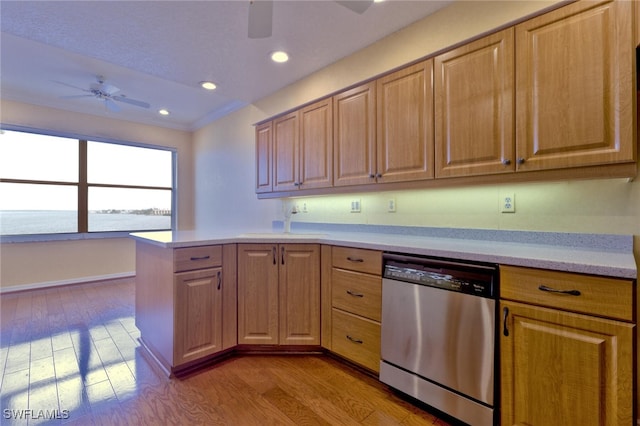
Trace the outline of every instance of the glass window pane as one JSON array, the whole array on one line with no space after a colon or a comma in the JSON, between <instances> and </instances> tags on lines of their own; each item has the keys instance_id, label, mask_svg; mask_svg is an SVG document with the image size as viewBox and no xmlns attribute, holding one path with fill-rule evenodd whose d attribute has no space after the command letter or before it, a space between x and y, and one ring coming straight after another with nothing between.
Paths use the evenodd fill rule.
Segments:
<instances>
[{"instance_id":1,"label":"glass window pane","mask_svg":"<svg viewBox=\"0 0 640 426\"><path fill-rule=\"evenodd\" d=\"M65 182L78 182L78 158L79 144L78 140L30 133L2 130L0 134L0 177L5 178L31 180L39 180Z\"/></svg>"},{"instance_id":2,"label":"glass window pane","mask_svg":"<svg viewBox=\"0 0 640 426\"><path fill-rule=\"evenodd\" d=\"M77 225L77 186L24 184L18 183L0 183L0 235L37 234L60 233L78 232Z\"/></svg>"},{"instance_id":3,"label":"glass window pane","mask_svg":"<svg viewBox=\"0 0 640 426\"><path fill-rule=\"evenodd\" d=\"M117 188L103 188L89 187L89 215L88 220L89 232L116 231L164 230L171 230L171 190L160 190Z\"/></svg>"},{"instance_id":4,"label":"glass window pane","mask_svg":"<svg viewBox=\"0 0 640 426\"><path fill-rule=\"evenodd\" d=\"M88 183L147 186L172 187L172 152L163 150L105 143L95 142L88 142L87 146L88 176Z\"/></svg>"}]
</instances>

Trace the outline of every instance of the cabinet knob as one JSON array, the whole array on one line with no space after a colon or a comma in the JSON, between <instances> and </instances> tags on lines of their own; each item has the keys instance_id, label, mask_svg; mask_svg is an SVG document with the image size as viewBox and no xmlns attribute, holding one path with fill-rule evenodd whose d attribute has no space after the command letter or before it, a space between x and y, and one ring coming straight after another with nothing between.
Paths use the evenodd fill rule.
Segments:
<instances>
[{"instance_id":1,"label":"cabinet knob","mask_svg":"<svg viewBox=\"0 0 640 426\"><path fill-rule=\"evenodd\" d=\"M509 159L503 159L502 162L502 164L506 166L511 164L511 160Z\"/></svg>"},{"instance_id":2,"label":"cabinet knob","mask_svg":"<svg viewBox=\"0 0 640 426\"><path fill-rule=\"evenodd\" d=\"M519 157L519 159L518 157L516 161L517 163L518 164L524 164L525 162L525 158L521 157Z\"/></svg>"},{"instance_id":3,"label":"cabinet knob","mask_svg":"<svg viewBox=\"0 0 640 426\"><path fill-rule=\"evenodd\" d=\"M298 187L302 184L301 183L297 182L294 182L294 186Z\"/></svg>"},{"instance_id":4,"label":"cabinet knob","mask_svg":"<svg viewBox=\"0 0 640 426\"><path fill-rule=\"evenodd\" d=\"M376 176L376 178L382 178L382 174L381 173L377 173Z\"/></svg>"},{"instance_id":5,"label":"cabinet knob","mask_svg":"<svg viewBox=\"0 0 640 426\"><path fill-rule=\"evenodd\" d=\"M370 174L369 177L370 178L372 179L375 178L375 174Z\"/></svg>"}]
</instances>

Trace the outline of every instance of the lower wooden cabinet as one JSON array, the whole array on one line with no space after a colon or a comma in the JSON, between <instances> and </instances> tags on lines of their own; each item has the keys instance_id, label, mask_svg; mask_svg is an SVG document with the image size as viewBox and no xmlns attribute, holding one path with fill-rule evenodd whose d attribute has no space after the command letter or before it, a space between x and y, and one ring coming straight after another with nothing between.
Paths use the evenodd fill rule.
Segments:
<instances>
[{"instance_id":1,"label":"lower wooden cabinet","mask_svg":"<svg viewBox=\"0 0 640 426\"><path fill-rule=\"evenodd\" d=\"M172 248L165 248L141 242L136 242L136 325L141 333L141 341L169 374L191 367L222 351L237 346L236 273L236 244Z\"/></svg>"},{"instance_id":2,"label":"lower wooden cabinet","mask_svg":"<svg viewBox=\"0 0 640 426\"><path fill-rule=\"evenodd\" d=\"M222 268L215 268L176 274L175 279L175 355L174 364L180 364L200 358L221 350L222 344Z\"/></svg>"},{"instance_id":3,"label":"lower wooden cabinet","mask_svg":"<svg viewBox=\"0 0 640 426\"><path fill-rule=\"evenodd\" d=\"M380 337L382 274L382 251L333 246L323 246L322 267L323 310L322 333L322 346L334 353L367 369L377 373L379 369L380 359Z\"/></svg>"},{"instance_id":4,"label":"lower wooden cabinet","mask_svg":"<svg viewBox=\"0 0 640 426\"><path fill-rule=\"evenodd\" d=\"M239 244L238 249L238 344L289 345L320 345L320 246L315 244Z\"/></svg>"},{"instance_id":5,"label":"lower wooden cabinet","mask_svg":"<svg viewBox=\"0 0 640 426\"><path fill-rule=\"evenodd\" d=\"M558 425L574 426L631 425L634 421L634 342L635 324L630 321L600 317L606 312L625 317L625 313L615 307L623 304L633 306L633 281L523 268L503 267L501 271L501 295L517 300L500 300L501 412L502 425L528 425L535 426ZM602 291L603 287L609 289L609 297L589 309L589 303L596 291ZM592 285L597 281L599 286Z\"/></svg>"}]
</instances>

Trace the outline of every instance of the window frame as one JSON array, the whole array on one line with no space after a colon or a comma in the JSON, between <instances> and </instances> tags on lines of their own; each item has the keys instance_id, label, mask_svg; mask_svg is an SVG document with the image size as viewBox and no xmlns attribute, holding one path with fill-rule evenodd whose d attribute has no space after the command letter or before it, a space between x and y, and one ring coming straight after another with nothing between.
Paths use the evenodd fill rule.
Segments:
<instances>
[{"instance_id":1,"label":"window frame","mask_svg":"<svg viewBox=\"0 0 640 426\"><path fill-rule=\"evenodd\" d=\"M116 140L70 133L51 131L1 123L0 131L12 131L72 139L78 141L78 182L62 182L58 181L0 178L0 182L5 183L33 184L42 185L71 186L76 187L78 192L77 203L78 220L77 227L77 232L61 233L0 235L0 243L11 242L26 242L86 239L126 237L132 232L153 232L172 231L176 230L178 213L177 208L177 149L172 147L125 141ZM89 216L88 201L89 188L101 188L109 188L171 190L171 229L151 229L116 231L88 231ZM95 142L166 151L171 152L171 187L136 185L88 183L87 178L88 173L87 164L88 160L87 151L88 142Z\"/></svg>"}]
</instances>

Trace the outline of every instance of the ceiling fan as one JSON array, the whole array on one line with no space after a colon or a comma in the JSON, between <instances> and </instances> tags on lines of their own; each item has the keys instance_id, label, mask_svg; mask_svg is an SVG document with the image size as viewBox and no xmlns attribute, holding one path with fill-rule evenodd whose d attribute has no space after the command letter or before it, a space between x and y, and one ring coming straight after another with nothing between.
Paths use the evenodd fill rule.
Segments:
<instances>
[{"instance_id":1,"label":"ceiling fan","mask_svg":"<svg viewBox=\"0 0 640 426\"><path fill-rule=\"evenodd\" d=\"M94 97L104 101L106 108L113 112L118 112L121 110L120 106L115 103L120 102L144 108L150 108L150 103L132 99L123 94L118 94L120 89L110 84L108 84L103 76L97 76L97 82L90 85L89 89L78 87L64 82L56 81L57 83L89 93L84 95L79 95L63 96L60 98L69 99L87 97Z\"/></svg>"},{"instance_id":2,"label":"ceiling fan","mask_svg":"<svg viewBox=\"0 0 640 426\"><path fill-rule=\"evenodd\" d=\"M272 26L273 0L251 0L249 10L248 33L249 38L255 39L262 38L266 38L272 36ZM335 2L359 14L364 13L374 1L372 0L353 0L337 1Z\"/></svg>"}]
</instances>

